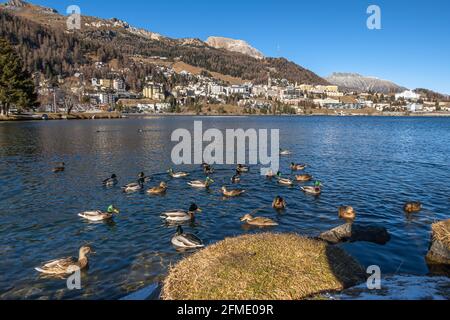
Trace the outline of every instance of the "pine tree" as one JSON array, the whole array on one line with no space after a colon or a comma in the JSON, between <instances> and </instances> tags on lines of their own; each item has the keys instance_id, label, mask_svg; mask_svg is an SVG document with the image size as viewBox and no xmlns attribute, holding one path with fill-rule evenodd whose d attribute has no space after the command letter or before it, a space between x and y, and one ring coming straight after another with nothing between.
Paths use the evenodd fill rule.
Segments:
<instances>
[{"instance_id":1,"label":"pine tree","mask_svg":"<svg viewBox=\"0 0 450 320\"><path fill-rule=\"evenodd\" d=\"M18 55L8 41L0 37L0 114L7 115L11 106L15 106L21 109L35 107L37 97L34 88L34 84L30 75L27 71L24 70L22 62Z\"/></svg>"}]
</instances>

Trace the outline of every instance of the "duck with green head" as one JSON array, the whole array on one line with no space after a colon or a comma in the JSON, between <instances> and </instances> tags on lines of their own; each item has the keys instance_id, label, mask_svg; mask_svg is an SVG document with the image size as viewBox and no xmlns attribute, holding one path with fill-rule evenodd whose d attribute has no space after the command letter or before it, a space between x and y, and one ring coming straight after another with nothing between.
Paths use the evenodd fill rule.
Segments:
<instances>
[{"instance_id":1,"label":"duck with green head","mask_svg":"<svg viewBox=\"0 0 450 320\"><path fill-rule=\"evenodd\" d=\"M80 213L77 215L87 220L94 222L109 220L110 220L115 216L113 215L118 215L121 211L113 205L111 205L107 208L107 212L103 212L99 210L95 211L88 211Z\"/></svg>"}]
</instances>

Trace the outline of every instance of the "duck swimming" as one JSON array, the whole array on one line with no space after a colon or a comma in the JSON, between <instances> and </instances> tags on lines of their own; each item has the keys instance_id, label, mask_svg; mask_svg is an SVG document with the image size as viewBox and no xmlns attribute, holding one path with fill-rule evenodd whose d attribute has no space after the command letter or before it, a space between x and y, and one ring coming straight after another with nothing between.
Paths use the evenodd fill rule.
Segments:
<instances>
[{"instance_id":1,"label":"duck swimming","mask_svg":"<svg viewBox=\"0 0 450 320\"><path fill-rule=\"evenodd\" d=\"M178 226L176 235L170 240L175 247L180 248L192 249L205 247L204 246L204 245L201 239L200 239L196 236L192 234L184 233L184 232L181 226Z\"/></svg>"},{"instance_id":2,"label":"duck swimming","mask_svg":"<svg viewBox=\"0 0 450 320\"><path fill-rule=\"evenodd\" d=\"M414 213L418 212L422 210L422 204L419 202L409 202L404 205L404 211L407 213Z\"/></svg>"},{"instance_id":3,"label":"duck swimming","mask_svg":"<svg viewBox=\"0 0 450 320\"><path fill-rule=\"evenodd\" d=\"M282 185L291 186L293 185L293 181L291 179L283 178L279 177L278 179L278 183Z\"/></svg>"},{"instance_id":4,"label":"duck swimming","mask_svg":"<svg viewBox=\"0 0 450 320\"><path fill-rule=\"evenodd\" d=\"M114 174L112 174L110 178L106 179L102 182L103 186L110 187L116 185L118 183L117 176Z\"/></svg>"},{"instance_id":5,"label":"duck swimming","mask_svg":"<svg viewBox=\"0 0 450 320\"><path fill-rule=\"evenodd\" d=\"M168 170L169 175L173 178L180 178L189 176L189 173L185 172L174 172L172 168Z\"/></svg>"},{"instance_id":6,"label":"duck swimming","mask_svg":"<svg viewBox=\"0 0 450 320\"><path fill-rule=\"evenodd\" d=\"M107 210L106 212L99 211L89 211L81 213L78 214L78 216L93 222L103 221L112 219L115 214L119 214L121 212L115 206L111 205L110 205Z\"/></svg>"},{"instance_id":7,"label":"duck swimming","mask_svg":"<svg viewBox=\"0 0 450 320\"><path fill-rule=\"evenodd\" d=\"M296 175L296 181L303 182L307 182L312 180L314 178L311 175L307 174L302 174L300 175Z\"/></svg>"},{"instance_id":8,"label":"duck swimming","mask_svg":"<svg viewBox=\"0 0 450 320\"><path fill-rule=\"evenodd\" d=\"M200 212L202 211L197 205L193 203L190 207L188 211L189 212L182 211L180 210L162 213L161 216L163 218L168 222L171 223L182 223L192 221L196 220L195 219L195 212Z\"/></svg>"},{"instance_id":9,"label":"duck swimming","mask_svg":"<svg viewBox=\"0 0 450 320\"><path fill-rule=\"evenodd\" d=\"M321 186L322 186L321 182L317 181L316 181L314 186L305 186L301 188L302 191L308 194L315 195L320 195L321 193Z\"/></svg>"},{"instance_id":10,"label":"duck swimming","mask_svg":"<svg viewBox=\"0 0 450 320\"><path fill-rule=\"evenodd\" d=\"M188 182L188 185L195 188L209 188L210 185L215 181L210 178L208 176L204 182L198 180L194 181Z\"/></svg>"},{"instance_id":11,"label":"duck swimming","mask_svg":"<svg viewBox=\"0 0 450 320\"><path fill-rule=\"evenodd\" d=\"M152 189L147 190L147 193L150 194L162 194L166 192L168 187L166 183L165 182L161 182L159 186L151 188Z\"/></svg>"},{"instance_id":12,"label":"duck swimming","mask_svg":"<svg viewBox=\"0 0 450 320\"><path fill-rule=\"evenodd\" d=\"M147 182L151 181L152 178L148 176L145 176L144 172L141 172L140 174L139 172L138 179L144 179L142 180L143 182L144 183L149 183Z\"/></svg>"},{"instance_id":13,"label":"duck swimming","mask_svg":"<svg viewBox=\"0 0 450 320\"><path fill-rule=\"evenodd\" d=\"M275 174L271 168L266 174L266 178L281 177L281 175L282 175L280 171L279 171Z\"/></svg>"},{"instance_id":14,"label":"duck swimming","mask_svg":"<svg viewBox=\"0 0 450 320\"><path fill-rule=\"evenodd\" d=\"M282 197L278 196L273 200L272 207L277 210L282 210L286 208L286 202Z\"/></svg>"},{"instance_id":15,"label":"duck swimming","mask_svg":"<svg viewBox=\"0 0 450 320\"><path fill-rule=\"evenodd\" d=\"M221 190L222 190L222 194L227 197L236 197L241 195L247 191L241 189L227 190L227 189L224 185Z\"/></svg>"},{"instance_id":16,"label":"duck swimming","mask_svg":"<svg viewBox=\"0 0 450 320\"><path fill-rule=\"evenodd\" d=\"M58 163L56 167L54 167L52 171L55 173L57 173L65 171L65 163L63 162L59 163Z\"/></svg>"},{"instance_id":17,"label":"duck swimming","mask_svg":"<svg viewBox=\"0 0 450 320\"><path fill-rule=\"evenodd\" d=\"M203 167L204 173L208 175L211 174L215 173L214 172L214 170L212 166L208 165L207 165Z\"/></svg>"},{"instance_id":18,"label":"duck swimming","mask_svg":"<svg viewBox=\"0 0 450 320\"><path fill-rule=\"evenodd\" d=\"M252 217L252 215L248 214L247 214L241 218L240 221L243 222L247 223L247 224L255 226L264 227L276 226L279 224L268 218L260 217Z\"/></svg>"},{"instance_id":19,"label":"duck swimming","mask_svg":"<svg viewBox=\"0 0 450 320\"><path fill-rule=\"evenodd\" d=\"M238 164L237 169L236 167L236 171L240 173L245 173L250 171L248 170L250 170L248 166L245 166L241 164Z\"/></svg>"},{"instance_id":20,"label":"duck swimming","mask_svg":"<svg viewBox=\"0 0 450 320\"><path fill-rule=\"evenodd\" d=\"M280 156L287 156L292 154L292 152L288 150L284 150L280 149Z\"/></svg>"},{"instance_id":21,"label":"duck swimming","mask_svg":"<svg viewBox=\"0 0 450 320\"><path fill-rule=\"evenodd\" d=\"M305 169L306 168L306 164L299 164L291 163L290 168L293 171L301 171Z\"/></svg>"},{"instance_id":22,"label":"duck swimming","mask_svg":"<svg viewBox=\"0 0 450 320\"><path fill-rule=\"evenodd\" d=\"M241 180L241 176L239 172L235 172L237 173L231 178L231 182L234 184L239 183Z\"/></svg>"},{"instance_id":23,"label":"duck swimming","mask_svg":"<svg viewBox=\"0 0 450 320\"><path fill-rule=\"evenodd\" d=\"M126 193L130 193L139 191L143 189L144 187L144 180L145 179L141 178L135 183L131 183L126 185L122 187L122 190Z\"/></svg>"},{"instance_id":24,"label":"duck swimming","mask_svg":"<svg viewBox=\"0 0 450 320\"><path fill-rule=\"evenodd\" d=\"M342 206L338 208L338 214L339 218L347 220L354 220L356 217L356 213L352 206Z\"/></svg>"},{"instance_id":25,"label":"duck swimming","mask_svg":"<svg viewBox=\"0 0 450 320\"><path fill-rule=\"evenodd\" d=\"M88 260L87 255L93 253L92 248L88 246L84 246L79 249L79 255L78 259L72 257L54 260L45 263L41 266L34 269L41 273L49 275L69 275L79 270L82 270L88 267Z\"/></svg>"}]
</instances>

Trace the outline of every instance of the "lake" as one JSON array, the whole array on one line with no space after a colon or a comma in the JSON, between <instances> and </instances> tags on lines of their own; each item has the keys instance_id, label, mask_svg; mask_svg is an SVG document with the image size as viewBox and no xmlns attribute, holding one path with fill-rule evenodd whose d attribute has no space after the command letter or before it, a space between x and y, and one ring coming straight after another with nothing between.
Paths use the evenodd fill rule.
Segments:
<instances>
[{"instance_id":1,"label":"lake","mask_svg":"<svg viewBox=\"0 0 450 320\"><path fill-rule=\"evenodd\" d=\"M209 245L225 238L251 232L264 232L244 227L238 218L259 208L257 215L271 217L280 225L269 230L277 232L295 232L310 237L344 223L337 217L337 206L352 205L358 213L357 222L385 226L391 234L392 240L384 246L361 242L341 245L364 266L379 265L383 275L407 274L425 275L429 272L424 258L429 247L431 223L450 217L450 118L398 117L187 117L181 116L108 120L13 122L0 123L0 299L119 299L136 290L163 279L168 267L189 253L176 252L170 241L177 228L165 224L159 214L172 209L187 209L193 201L203 209L193 224L184 226L185 231L195 234ZM240 198L224 199L218 190L223 184L229 185L234 166L215 166L214 183L209 191L191 189L185 182L206 177L198 165L179 166L174 169L192 172L188 179L171 179L166 172L171 166L171 151L174 145L169 138L174 129L183 128L192 130L194 120L203 120L203 128L231 129L235 128L280 129L280 146L293 152L293 156L281 158L282 172L289 175L289 162L308 163L307 172L324 183L323 194L319 197L307 196L299 190L300 184L288 189L262 177L257 166L243 176L239 187L248 191ZM82 290L68 291L65 280L43 278L33 269L45 261L77 254L82 244L91 244L97 253L91 257L89 270L82 275ZM169 188L166 196L150 196L145 193L123 194L120 186L135 181L140 170L153 177L148 187L167 181ZM122 211L111 223L89 223L76 216L79 212L106 208L110 204L116 205ZM403 211L404 203L411 200L422 201L424 208L420 213L408 216ZM276 195L284 196L289 206L285 212L278 213L269 206ZM119 177L119 186L108 189L103 188L101 182L113 173ZM60 161L66 162L66 171L55 175L51 169Z\"/></svg>"}]
</instances>

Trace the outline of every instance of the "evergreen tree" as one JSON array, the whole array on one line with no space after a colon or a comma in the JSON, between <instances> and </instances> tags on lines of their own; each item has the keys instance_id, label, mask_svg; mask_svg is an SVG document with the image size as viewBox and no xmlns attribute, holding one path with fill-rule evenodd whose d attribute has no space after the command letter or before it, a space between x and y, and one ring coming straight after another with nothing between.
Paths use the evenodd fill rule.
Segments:
<instances>
[{"instance_id":1,"label":"evergreen tree","mask_svg":"<svg viewBox=\"0 0 450 320\"><path fill-rule=\"evenodd\" d=\"M34 84L30 75L27 71L24 70L22 62L18 55L8 41L0 37L0 114L7 115L11 106L15 106L21 109L34 107L37 99L34 89Z\"/></svg>"}]
</instances>

